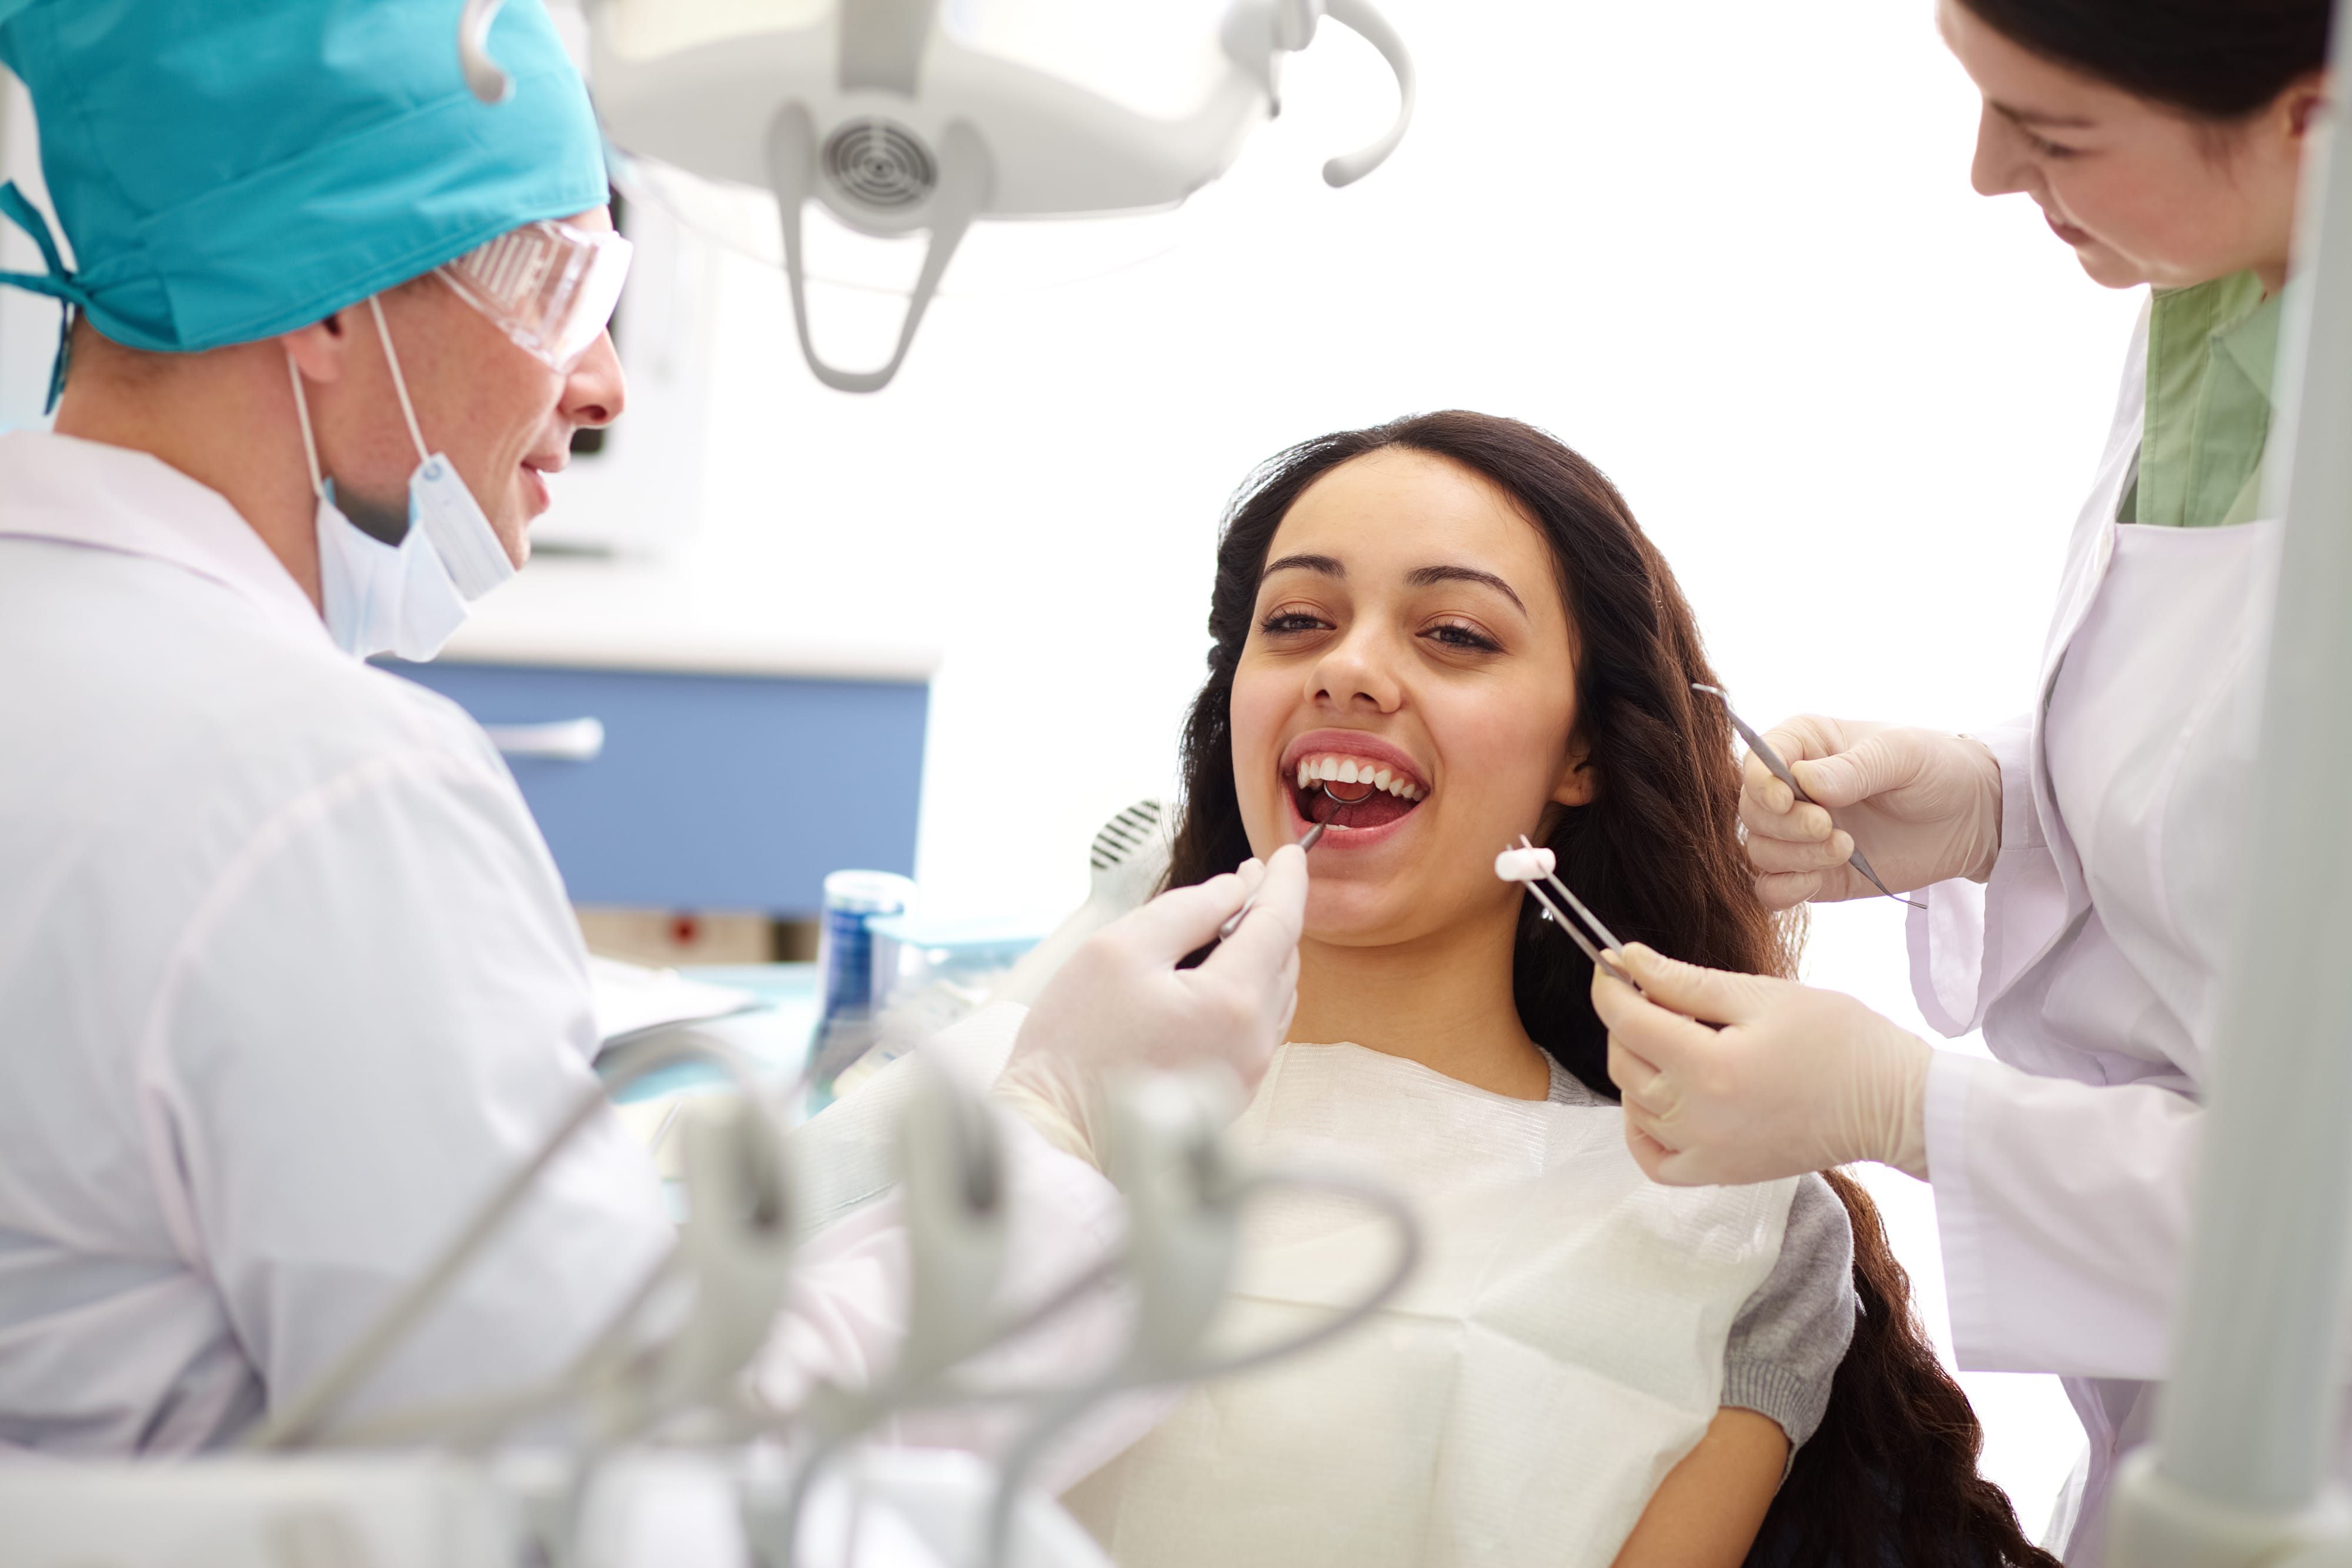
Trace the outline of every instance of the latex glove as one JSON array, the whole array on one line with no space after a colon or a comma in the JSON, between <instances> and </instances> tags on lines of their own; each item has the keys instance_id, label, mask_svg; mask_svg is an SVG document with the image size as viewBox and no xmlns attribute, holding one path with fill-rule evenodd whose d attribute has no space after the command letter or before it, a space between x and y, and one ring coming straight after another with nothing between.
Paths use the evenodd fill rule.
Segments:
<instances>
[{"instance_id":1,"label":"latex glove","mask_svg":"<svg viewBox=\"0 0 2352 1568\"><path fill-rule=\"evenodd\" d=\"M1241 1104L1255 1092L1296 1010L1299 937L1308 882L1303 851L1285 845L1264 865L1249 861L1239 873L1170 891L1106 926L1074 952L1031 1008L992 1092L1059 1147L1098 1166L1104 1077L1122 1070L1173 1069L1217 1061L1233 1070L1243 1090ZM1180 971L1178 960L1207 943L1254 888L1258 901L1240 927L1197 967Z\"/></svg>"},{"instance_id":2,"label":"latex glove","mask_svg":"<svg viewBox=\"0 0 2352 1568\"><path fill-rule=\"evenodd\" d=\"M1833 901L1877 895L1878 891L1846 863L1858 840L1872 866L1898 893L1955 877L1986 881L2000 847L2001 789L1999 767L1989 747L1971 737L1920 728L1806 715L1785 720L1765 736L1816 804L1802 804L1752 753L1745 760L1740 808L1759 896L1769 908L1780 909L1809 900Z\"/></svg>"},{"instance_id":3,"label":"latex glove","mask_svg":"<svg viewBox=\"0 0 2352 1568\"><path fill-rule=\"evenodd\" d=\"M1591 998L1609 1032L1608 1071L1623 1095L1629 1147L1652 1179L1675 1186L1756 1183L1862 1160L1878 1160L1927 1178L1923 1099L1933 1048L1851 997L1789 981L1687 966L1635 943L1622 949L1622 961L1647 997L1596 970Z\"/></svg>"}]
</instances>

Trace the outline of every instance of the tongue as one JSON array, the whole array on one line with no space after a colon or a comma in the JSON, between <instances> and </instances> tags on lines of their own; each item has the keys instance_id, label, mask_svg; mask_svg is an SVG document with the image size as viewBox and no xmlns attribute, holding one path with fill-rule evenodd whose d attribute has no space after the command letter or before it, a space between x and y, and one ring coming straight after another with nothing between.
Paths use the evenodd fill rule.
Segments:
<instances>
[{"instance_id":1,"label":"tongue","mask_svg":"<svg viewBox=\"0 0 2352 1568\"><path fill-rule=\"evenodd\" d=\"M1360 802L1341 804L1325 803L1321 808L1327 821L1334 828L1352 830L1377 828L1395 821L1412 809L1412 805L1383 790L1374 789L1367 800Z\"/></svg>"}]
</instances>

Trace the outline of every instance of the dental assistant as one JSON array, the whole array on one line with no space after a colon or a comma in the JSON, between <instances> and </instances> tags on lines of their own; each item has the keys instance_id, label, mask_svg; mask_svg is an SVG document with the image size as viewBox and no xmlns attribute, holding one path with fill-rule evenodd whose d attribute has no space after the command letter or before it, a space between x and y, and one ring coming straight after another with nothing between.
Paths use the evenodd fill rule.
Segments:
<instances>
[{"instance_id":1,"label":"dental assistant","mask_svg":"<svg viewBox=\"0 0 2352 1568\"><path fill-rule=\"evenodd\" d=\"M47 269L0 279L59 299L71 327L54 432L0 434L0 1454L171 1455L233 1444L331 1365L596 1081L586 956L556 870L511 779L478 727L446 700L362 662L381 651L429 658L478 596L515 571L574 432L619 416L626 391L607 334L627 245L611 231L601 140L583 89L537 0L505 5L489 43L515 80L509 102L481 105L459 78L456 2L362 5L316 0L219 8L164 0L0 0L0 57L32 91L48 191L74 265L13 186L0 210L41 242ZM1082 1127L1101 1068L1222 1058L1254 1083L1292 1009L1304 865L1288 852L1270 866L1151 903L1081 949L1023 1024L1007 1076ZM650 1162L609 1117L572 1142L490 1249L328 1428L414 1404L493 1393L560 1373L599 1332L674 1236ZM810 1377L855 1374L887 1354L904 1321L903 1274L884 1238L873 1267L811 1272L778 1341ZM1034 1246L1084 1260L1116 1220L1116 1197L1093 1167L1007 1122L1015 1180L1038 1204ZM1177 971L1252 886L1257 912L1209 964Z\"/></svg>"},{"instance_id":2,"label":"dental assistant","mask_svg":"<svg viewBox=\"0 0 2352 1568\"><path fill-rule=\"evenodd\" d=\"M2325 100L2325 0L1943 0L1939 26L1985 100L1972 177L1981 193L2027 193L2093 278L2114 288L2151 285L2096 484L2076 523L2030 713L1973 737L1805 715L1769 736L1818 805L1803 805L1750 758L1741 800L1759 894L1775 907L1874 894L1844 862L1858 839L1890 886L1925 891L1907 927L1914 989L1926 1019L1949 1037L1981 1029L1993 1061L1935 1049L1848 998L1783 982L1690 968L1636 949L1629 966L1649 995L1595 981L1636 1156L1663 1182L1751 1181L1867 1157L1934 1182L1958 1357L1962 1367L2060 1374L2089 1437L2089 1459L2071 1494L2070 1564L2101 1561L2106 1479L2118 1455L2147 1438L2185 1249L2214 1007L2232 926L2231 899L2250 791L2281 525L2261 515L2261 474L2301 153Z\"/></svg>"}]
</instances>

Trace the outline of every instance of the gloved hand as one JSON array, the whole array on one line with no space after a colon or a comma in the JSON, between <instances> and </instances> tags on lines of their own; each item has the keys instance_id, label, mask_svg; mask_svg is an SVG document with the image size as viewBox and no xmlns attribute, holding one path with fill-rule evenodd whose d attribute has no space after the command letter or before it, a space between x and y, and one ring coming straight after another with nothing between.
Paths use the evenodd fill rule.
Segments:
<instances>
[{"instance_id":1,"label":"gloved hand","mask_svg":"<svg viewBox=\"0 0 2352 1568\"><path fill-rule=\"evenodd\" d=\"M1677 1186L1754 1183L1871 1158L1927 1178L1923 1099L1933 1048L1850 997L1793 982L1684 965L1634 943L1622 949L1622 961L1646 996L1596 970L1592 999L1610 1033L1608 1071L1622 1092L1629 1147L1653 1180Z\"/></svg>"},{"instance_id":2,"label":"gloved hand","mask_svg":"<svg viewBox=\"0 0 2352 1568\"><path fill-rule=\"evenodd\" d=\"M1806 715L1783 721L1765 736L1816 804L1803 804L1751 754L1745 760L1740 808L1759 896L1769 908L1877 895L1877 890L1846 863L1858 840L1874 868L1892 890L1907 891L1954 877L1988 879L2000 847L2001 789L1999 767L1989 747L1971 737L1919 728Z\"/></svg>"},{"instance_id":3,"label":"gloved hand","mask_svg":"<svg viewBox=\"0 0 2352 1568\"><path fill-rule=\"evenodd\" d=\"M1307 887L1305 853L1285 845L1264 865L1246 862L1241 872L1168 892L1105 927L1075 951L1031 1008L992 1092L1057 1145L1099 1167L1103 1078L1122 1069L1171 1069L1218 1061L1233 1070L1243 1090L1241 1103L1255 1090L1296 1010L1299 937ZM1179 959L1210 941L1253 889L1258 900L1237 931L1194 969L1178 970Z\"/></svg>"}]
</instances>

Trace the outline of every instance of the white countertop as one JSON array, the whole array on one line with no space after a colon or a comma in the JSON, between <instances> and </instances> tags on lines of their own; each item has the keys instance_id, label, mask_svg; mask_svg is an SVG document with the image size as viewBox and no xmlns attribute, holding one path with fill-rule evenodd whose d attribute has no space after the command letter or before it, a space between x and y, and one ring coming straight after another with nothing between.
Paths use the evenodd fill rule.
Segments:
<instances>
[{"instance_id":1,"label":"white countertop","mask_svg":"<svg viewBox=\"0 0 2352 1568\"><path fill-rule=\"evenodd\" d=\"M550 556L534 559L519 576L480 601L440 656L442 661L817 679L926 683L939 668L941 651L936 642L875 624L870 601L849 610L842 593L778 591L773 574L689 570L680 565Z\"/></svg>"}]
</instances>

